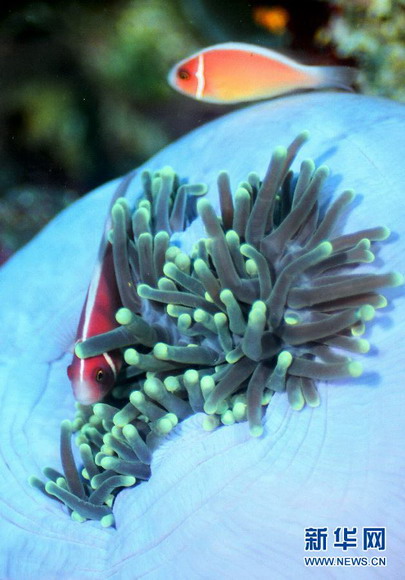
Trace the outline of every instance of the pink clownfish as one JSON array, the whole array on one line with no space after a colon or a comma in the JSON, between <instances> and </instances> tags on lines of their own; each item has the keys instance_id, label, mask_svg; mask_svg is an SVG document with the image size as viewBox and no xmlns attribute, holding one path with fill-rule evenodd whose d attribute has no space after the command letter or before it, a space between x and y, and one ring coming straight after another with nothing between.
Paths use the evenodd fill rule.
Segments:
<instances>
[{"instance_id":1,"label":"pink clownfish","mask_svg":"<svg viewBox=\"0 0 405 580\"><path fill-rule=\"evenodd\" d=\"M355 68L340 66L308 66L300 64L270 49L250 44L229 42L208 47L183 60L172 68L168 76L168 81L171 86L180 92L196 99L208 102L224 104L263 99L302 89L334 87L349 90L356 78L357 72Z\"/></svg>"},{"instance_id":2,"label":"pink clownfish","mask_svg":"<svg viewBox=\"0 0 405 580\"><path fill-rule=\"evenodd\" d=\"M89 287L80 318L76 338L76 344L96 335L109 331L118 326L115 318L115 314L122 304L117 286L114 268L112 246L108 239L108 232L111 227L111 210L106 221L103 238L101 242L97 261ZM66 371L71 382L74 395L78 402L87 405L100 401L113 387L122 364L122 353L118 350L83 359L74 354L72 362ZM124 194L127 187L134 174L123 180L114 195L111 203L110 210L116 199Z\"/></svg>"}]
</instances>

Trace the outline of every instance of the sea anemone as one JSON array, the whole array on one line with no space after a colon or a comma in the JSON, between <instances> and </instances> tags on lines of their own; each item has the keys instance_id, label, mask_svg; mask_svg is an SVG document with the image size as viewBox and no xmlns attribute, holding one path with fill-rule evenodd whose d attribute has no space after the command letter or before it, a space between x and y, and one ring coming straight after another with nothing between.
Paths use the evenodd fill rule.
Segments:
<instances>
[{"instance_id":1,"label":"sea anemone","mask_svg":"<svg viewBox=\"0 0 405 580\"><path fill-rule=\"evenodd\" d=\"M391 232L385 227L375 227L340 236L336 235L336 222L355 195L350 189L342 193L329 208L320 208L322 185L329 174L326 165L316 169L312 160L303 161L297 179L290 170L291 164L308 135L304 131L287 148L277 147L263 180L253 171L232 196L229 174L221 172L218 177L221 218L217 217L209 200L201 199L197 209L208 237L197 241L191 256L169 243L174 232L185 229L191 211L188 194L202 195L207 192L203 185L180 185L180 179L169 166L153 174L143 172L144 192L132 216L126 198L119 198L112 207L113 227L111 234L116 278L123 306L116 314L122 326L79 343L75 353L83 359L124 348L125 367L113 392L114 404L99 403L92 409L80 405L73 427L67 420L62 423L61 452L64 475L49 467L44 470L50 481L45 485L34 476L30 483L67 504L75 520L100 519L105 526L113 523L111 507L116 490L149 479L153 451L178 422L196 412L208 413L202 424L207 430L247 419L252 436L261 436L263 407L267 405L275 392L286 392L292 408L300 411L306 403L316 408L320 401L315 381L357 377L362 373L361 363L342 353L368 353L370 344L360 336L365 332L365 323L374 317L375 309L388 305L384 297L373 291L378 288L403 284L403 276L397 273L352 273L353 267L374 261L370 243L386 239ZM77 471L70 446L71 430L79 431L78 443L84 468L84 481Z\"/></svg>"},{"instance_id":2,"label":"sea anemone","mask_svg":"<svg viewBox=\"0 0 405 580\"><path fill-rule=\"evenodd\" d=\"M97 523L76 524L67 520L63 508L23 484L26 476L45 464L57 466L56 430L73 405L64 374L69 356L61 358L64 328L75 326L92 259L78 235L95 218L92 209L100 200L100 192L67 211L28 248L3 268L4 310L2 321L8 332L2 353L7 363L2 396L3 518L12 544L3 577L47 576L93 578L101 575L120 578L205 577L260 577L270 571L275 578L307 573L302 563L305 527L386 525L390 540L389 565L399 567L402 528L395 523L401 497L400 474L403 467L401 407L404 398L397 380L403 364L394 347L401 341L401 288L384 290L390 303L365 330L363 324L384 301L373 289L398 283L401 277L383 274L401 267L401 238L394 244L401 218L393 215L399 198L401 168L396 147L376 152L380 134L398 143L404 127L402 108L388 102L347 95L310 95L265 103L234 114L204 128L158 155L146 168L152 176L167 162L176 167L189 183L209 182L209 193L197 203L199 217L172 238L175 245L158 276L140 280L136 259L129 271L134 285L143 282L122 314L133 335L128 345L126 375L143 359L148 377L130 396L134 419L102 403L88 409L80 407L75 429L93 416L109 434L101 444L113 449L96 459L88 442L82 441L81 453L88 477L97 477L101 465L120 486L131 485L133 477L150 477L146 467L142 476L124 473L123 441L153 473L148 482L118 494L114 506L116 529L102 530ZM148 231L130 227L128 217L141 188L136 178L125 201L115 205L113 241L118 234L128 247L135 235L156 243L153 221L142 221ZM305 157L314 156L318 169L305 159L295 178L287 170L302 140L287 149L276 148L267 174L265 170L272 148L288 142L306 126L312 130ZM269 183L276 189L259 237L255 215ZM224 373L242 361L247 374L230 390L224 387ZM343 295L313 300L314 279L322 286L327 276L330 291L340 285ZM321 365L327 379L334 364L346 378L330 381L308 374L309 363ZM353 197L351 186L364 197L332 234L336 219ZM305 194L311 201L307 214L295 228L288 222ZM135 329L142 321L158 333L140 348ZM380 247L373 265L368 239L385 239L388 232L380 224L389 225L395 233ZM264 366L261 386L276 394L254 393L252 375ZM62 423L64 468L72 425ZM179 383L164 403L158 395L176 376ZM373 346L363 357L366 372L358 379L358 353L366 352L370 335ZM47 273L47 290L32 287L43 267ZM140 379L121 376L121 396ZM271 290L278 284L287 300L279 308ZM248 424L233 409L237 401L247 407ZM146 430L139 439L131 425L141 417ZM208 432L201 427L219 422L235 424ZM103 488L107 500L104 523L111 523L108 490ZM242 226L235 216L244 216L243 204L249 204L249 216ZM261 240L277 241L279 231L277 256ZM349 315L341 327L329 326L342 314ZM294 276L309 254L316 260ZM199 304L184 304L179 295L191 295ZM306 373L293 374L295 360L304 365ZM349 360L335 336L351 347ZM328 163L333 173L320 187L327 174L321 163ZM195 240L210 238L192 254ZM162 441L177 419L185 419ZM68 260L78 262L76 279ZM170 331L158 331L161 317ZM147 366L163 364L175 367L163 370ZM76 233L71 226L72 212L77 219ZM154 427L165 414L164 429ZM57 481L60 475L48 469L47 474ZM147 318L147 308L160 314ZM62 265L59 243L65 246ZM28 352L27 339L36 334ZM212 279L221 286L213 293ZM219 173L219 196L214 182ZM273 339L278 349L267 350ZM199 395L193 403L189 390ZM170 407L175 404L184 408L179 412ZM151 446L144 446L150 431ZM229 168L230 182L222 171ZM103 193L112 194L113 183ZM295 330L306 326L302 336ZM75 469L72 455L67 463Z\"/></svg>"}]
</instances>

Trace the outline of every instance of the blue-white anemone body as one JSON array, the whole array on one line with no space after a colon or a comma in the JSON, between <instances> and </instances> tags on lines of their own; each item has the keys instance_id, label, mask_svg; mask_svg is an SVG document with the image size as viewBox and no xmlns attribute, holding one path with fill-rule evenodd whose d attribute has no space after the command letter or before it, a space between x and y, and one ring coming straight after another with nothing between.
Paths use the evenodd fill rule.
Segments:
<instances>
[{"instance_id":1,"label":"blue-white anemone body","mask_svg":"<svg viewBox=\"0 0 405 580\"><path fill-rule=\"evenodd\" d=\"M108 207L116 182L103 186L63 212L0 270L1 385L0 458L0 579L148 579L274 578L341 577L348 571L338 567L313 569L303 566L305 527L329 528L329 549L315 555L387 557L387 568L361 567L355 569L355 578L403 578L405 453L404 390L405 363L404 346L405 301L402 288L385 291L389 304L370 325L366 336L374 346L363 360L366 371L360 378L319 385L321 407L294 412L283 394L275 394L265 415L265 431L260 439L251 438L244 423L206 433L201 428L201 415L185 420L155 454L150 481L119 494L114 509L117 529L102 529L96 521L79 524L70 520L63 507L28 486L27 478L46 465L59 466L59 422L74 415L74 402L65 370L72 355L66 351L73 340ZM376 225L387 225L393 232L370 268L404 271L405 240L404 167L405 108L387 100L337 93L314 93L266 102L236 112L199 129L160 152L144 166L152 171L169 164L189 182L208 182L210 199L216 204L216 176L220 170L228 169L235 187L251 170L263 175L275 145L288 145L299 132L309 128L312 137L298 156L295 168L307 156L330 166L331 174L324 191L325 200L351 187L358 193L358 204L343 223L343 231L354 231ZM361 527L386 527L386 551L362 551ZM333 546L333 531L339 527L357 528L358 545L345 551ZM204 232L198 220L177 240L187 248ZM127 196L133 202L141 189L137 176Z\"/></svg>"}]
</instances>

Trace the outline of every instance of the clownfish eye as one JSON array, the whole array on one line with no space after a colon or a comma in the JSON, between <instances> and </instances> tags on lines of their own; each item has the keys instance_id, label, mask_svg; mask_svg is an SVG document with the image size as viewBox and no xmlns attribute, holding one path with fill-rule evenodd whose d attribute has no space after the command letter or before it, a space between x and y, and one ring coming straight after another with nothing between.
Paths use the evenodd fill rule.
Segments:
<instances>
[{"instance_id":1,"label":"clownfish eye","mask_svg":"<svg viewBox=\"0 0 405 580\"><path fill-rule=\"evenodd\" d=\"M190 74L186 69L182 68L183 69L179 69L178 74L177 72L179 78L182 80L187 80L190 78Z\"/></svg>"},{"instance_id":2,"label":"clownfish eye","mask_svg":"<svg viewBox=\"0 0 405 580\"><path fill-rule=\"evenodd\" d=\"M96 381L100 383L102 383L104 379L104 371L102 369L98 369L96 373Z\"/></svg>"}]
</instances>

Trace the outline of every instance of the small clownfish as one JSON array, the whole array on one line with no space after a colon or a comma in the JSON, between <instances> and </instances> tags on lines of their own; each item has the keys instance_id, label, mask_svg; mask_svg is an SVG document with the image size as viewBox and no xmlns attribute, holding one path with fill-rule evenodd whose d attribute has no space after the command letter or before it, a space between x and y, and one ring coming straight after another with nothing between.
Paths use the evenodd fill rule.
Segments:
<instances>
[{"instance_id":1,"label":"small clownfish","mask_svg":"<svg viewBox=\"0 0 405 580\"><path fill-rule=\"evenodd\" d=\"M111 227L111 208L117 198L123 196L135 172L123 179L113 196L100 247L97 261L84 304L78 326L75 344L83 341L93 336L109 331L118 326L115 317L115 313L122 305L116 280L114 268L112 246L108 239L108 233ZM73 393L77 401L85 405L93 404L101 400L112 388L122 365L122 355L119 349L83 359L74 354L72 362L66 372L72 384Z\"/></svg>"},{"instance_id":2,"label":"small clownfish","mask_svg":"<svg viewBox=\"0 0 405 580\"><path fill-rule=\"evenodd\" d=\"M214 103L225 104L269 98L297 90L332 87L350 90L357 76L357 70L351 67L337 66L310 66L302 65L272 50L254 45L230 42L212 46L198 52L174 66L169 73L168 81L171 86L180 92L198 100Z\"/></svg>"}]
</instances>

